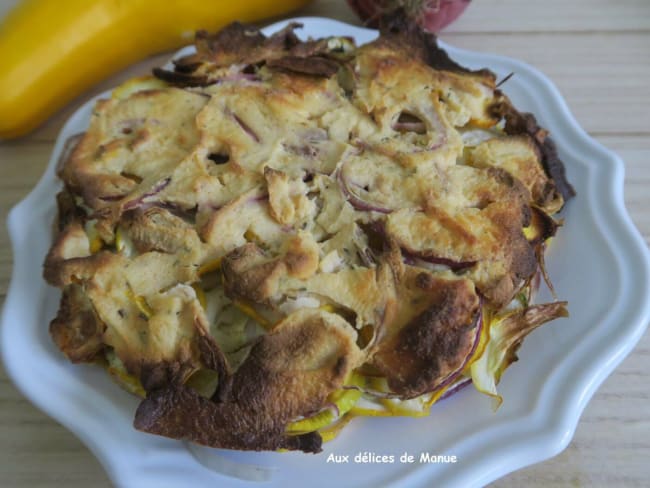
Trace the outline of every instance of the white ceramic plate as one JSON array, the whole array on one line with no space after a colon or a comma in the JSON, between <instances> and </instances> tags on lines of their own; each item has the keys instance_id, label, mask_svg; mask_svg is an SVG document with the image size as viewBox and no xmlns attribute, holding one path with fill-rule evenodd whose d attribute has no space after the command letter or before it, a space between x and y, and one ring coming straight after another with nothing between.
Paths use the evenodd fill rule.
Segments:
<instances>
[{"instance_id":1,"label":"white ceramic plate","mask_svg":"<svg viewBox=\"0 0 650 488\"><path fill-rule=\"evenodd\" d=\"M650 267L647 249L623 206L623 161L590 138L577 124L554 85L535 69L511 59L443 46L455 60L471 68L490 67L500 78L513 71L516 75L503 87L518 108L535 113L542 125L550 129L578 196L563 211L566 222L550 250L547 263L559 297L568 300L571 316L540 328L526 340L519 354L521 360L508 370L499 386L505 402L495 414L488 399L469 388L434 407L430 418L355 418L335 441L327 444L319 456L299 453L242 453L200 449L199 457L220 465L224 471L237 470L239 463L259 465L260 469L244 469L244 476L270 480L262 486L291 487L308 481L311 486L480 486L521 467L546 459L562 451L571 439L582 410L599 385L636 344L650 319ZM59 293L41 280L41 265L50 243L50 228L55 215L55 194L60 186L53 171L67 137L85 130L94 101L89 101L72 116L59 135L48 169L34 190L9 213L8 225L14 252L14 270L2 318L2 354L8 374L28 399L77 435L98 457L113 482L119 486L245 486L251 483L218 474L204 467L183 443L140 433L131 427L137 400L116 386L100 368L73 365L63 358L49 338L47 325L57 310ZM302 18L304 36L351 35L360 43L373 39L376 32L325 19ZM393 463L355 462L355 455L364 454L394 456ZM420 462L425 454L455 456L456 463ZM328 455L349 456L349 463L327 463ZM399 460L404 452L415 457L412 463ZM271 33L286 24L282 22L265 30Z\"/></svg>"}]
</instances>

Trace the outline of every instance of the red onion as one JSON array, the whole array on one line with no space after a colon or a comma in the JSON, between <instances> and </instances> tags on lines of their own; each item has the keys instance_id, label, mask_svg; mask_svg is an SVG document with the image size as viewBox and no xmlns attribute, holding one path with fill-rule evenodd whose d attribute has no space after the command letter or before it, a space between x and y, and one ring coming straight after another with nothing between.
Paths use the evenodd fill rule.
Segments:
<instances>
[{"instance_id":1,"label":"red onion","mask_svg":"<svg viewBox=\"0 0 650 488\"><path fill-rule=\"evenodd\" d=\"M408 17L413 19L423 30L433 33L438 32L459 17L472 0L347 0L351 7L368 26L376 28L381 17L402 8Z\"/></svg>"},{"instance_id":2,"label":"red onion","mask_svg":"<svg viewBox=\"0 0 650 488\"><path fill-rule=\"evenodd\" d=\"M472 267L477 264L477 261L457 261L450 259L428 255L421 252L406 249L402 247L401 250L403 259L406 264L413 265L418 265L418 260L433 264L441 265L449 267L453 271L461 271ZM386 238L386 229L384 223L378 220L374 220L368 225L368 229L382 237Z\"/></svg>"},{"instance_id":3,"label":"red onion","mask_svg":"<svg viewBox=\"0 0 650 488\"><path fill-rule=\"evenodd\" d=\"M409 250L402 248L402 253L405 263L412 265L417 265L417 260L424 261L433 264L441 265L449 267L453 271L461 271L473 267L478 261L456 261L451 259L433 256Z\"/></svg>"},{"instance_id":4,"label":"red onion","mask_svg":"<svg viewBox=\"0 0 650 488\"><path fill-rule=\"evenodd\" d=\"M144 199L155 195L159 193L168 186L171 181L171 177L167 177L158 183L149 191L137 198L126 202L123 206L123 211L131 210L138 207L142 205Z\"/></svg>"},{"instance_id":5,"label":"red onion","mask_svg":"<svg viewBox=\"0 0 650 488\"><path fill-rule=\"evenodd\" d=\"M269 194L265 192L251 197L247 202L264 202L269 200Z\"/></svg>"},{"instance_id":6,"label":"red onion","mask_svg":"<svg viewBox=\"0 0 650 488\"><path fill-rule=\"evenodd\" d=\"M100 200L108 202L113 202L122 200L126 195L122 194L123 195L110 195L102 196L98 197L99 199Z\"/></svg>"},{"instance_id":7,"label":"red onion","mask_svg":"<svg viewBox=\"0 0 650 488\"><path fill-rule=\"evenodd\" d=\"M465 377L458 380L446 390L444 394L440 397L438 401L440 401L450 397L456 393L472 383L472 378Z\"/></svg>"},{"instance_id":8,"label":"red onion","mask_svg":"<svg viewBox=\"0 0 650 488\"><path fill-rule=\"evenodd\" d=\"M258 135L254 132L252 128L245 123L239 116L229 111L227 112L242 129L245 132L257 143L262 142Z\"/></svg>"},{"instance_id":9,"label":"red onion","mask_svg":"<svg viewBox=\"0 0 650 488\"><path fill-rule=\"evenodd\" d=\"M413 115L406 112L402 112L392 126L393 130L400 132L414 132L420 134L426 133L426 124L419 118Z\"/></svg>"},{"instance_id":10,"label":"red onion","mask_svg":"<svg viewBox=\"0 0 650 488\"><path fill-rule=\"evenodd\" d=\"M344 195L347 200L355 209L363 211L373 211L386 214L391 213L393 210L364 200L353 192L350 188L343 173L343 167L337 173L337 180Z\"/></svg>"}]
</instances>

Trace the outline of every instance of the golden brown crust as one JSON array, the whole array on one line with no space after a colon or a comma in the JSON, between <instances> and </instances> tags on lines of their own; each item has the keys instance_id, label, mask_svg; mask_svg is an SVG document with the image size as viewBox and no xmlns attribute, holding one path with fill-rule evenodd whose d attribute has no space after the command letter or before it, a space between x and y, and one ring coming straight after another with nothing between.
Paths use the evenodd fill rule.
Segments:
<instances>
[{"instance_id":1,"label":"golden brown crust","mask_svg":"<svg viewBox=\"0 0 650 488\"><path fill-rule=\"evenodd\" d=\"M158 69L152 79L129 82L96 104L87 132L73 143L58 172L66 187L60 194L57 234L44 265L45 280L65 290L60 311L50 328L56 344L74 361L90 361L105 354L113 370L148 395L136 415L136 426L142 430L224 448L320 450L320 435L289 436L286 432L289 422L321 411L361 364L380 372L394 395L408 399L435 390L466 361L474 345L479 298L494 311L503 308L535 274L543 240L556 230L551 215L563 205L562 190L544 168L546 133L538 127L518 127L525 121L496 88L492 72L466 70L449 59L432 38L409 28L396 18L376 41L357 48L345 37L300 41L291 26L268 38L250 27L235 23L217 34L197 33L197 53L176 61L173 71Z\"/></svg>"},{"instance_id":2,"label":"golden brown crust","mask_svg":"<svg viewBox=\"0 0 650 488\"><path fill-rule=\"evenodd\" d=\"M481 143L470 151L469 163L478 167L489 167L502 169L519 180L529 193L529 198L534 204L550 213L555 213L563 204L562 198L556 189L553 180L547 176L539 162L542 156L538 147L530 136L526 135L516 135L518 136L494 138Z\"/></svg>"},{"instance_id":3,"label":"golden brown crust","mask_svg":"<svg viewBox=\"0 0 650 488\"><path fill-rule=\"evenodd\" d=\"M198 133L192 122L197 113L206 103L206 98L195 93L169 88L165 90L145 90L134 93L125 100L117 98L99 101L95 107L88 131L74 149L60 172L60 177L74 193L83 197L84 204L95 211L110 207L114 212L113 218L119 218L121 212L162 184L168 173L197 141Z\"/></svg>"},{"instance_id":4,"label":"golden brown crust","mask_svg":"<svg viewBox=\"0 0 650 488\"><path fill-rule=\"evenodd\" d=\"M199 252L201 245L200 240L193 226L181 218L160 207L153 207L146 209L137 209L125 215L121 222L124 232L128 236L139 253L144 253L152 251L156 251L173 254L180 253L181 250L194 250Z\"/></svg>"},{"instance_id":5,"label":"golden brown crust","mask_svg":"<svg viewBox=\"0 0 650 488\"><path fill-rule=\"evenodd\" d=\"M517 199L513 202L494 202L481 209L472 208L457 210L452 214L439 207L431 207L424 212L407 209L392 213L387 220L386 232L404 249L425 259L436 258L462 264L466 276L473 280L480 291L494 306L501 307L511 301L520 284L532 275L537 267L534 247L526 238L522 230L530 220L529 207Z\"/></svg>"},{"instance_id":6,"label":"golden brown crust","mask_svg":"<svg viewBox=\"0 0 650 488\"><path fill-rule=\"evenodd\" d=\"M246 414L242 407L235 404L218 404L202 397L191 388L182 386L170 386L163 390L158 390L150 394L139 406L135 414L134 427L138 430L171 438L185 440L212 447L245 450L301 450L305 452L320 452L322 440L317 432L294 436L285 435L283 425L267 425L263 422L267 419L254 414Z\"/></svg>"},{"instance_id":7,"label":"golden brown crust","mask_svg":"<svg viewBox=\"0 0 650 488\"><path fill-rule=\"evenodd\" d=\"M46 263L52 263L90 256L90 245L88 237L84 228L79 221L73 221L66 225L56 236L46 258Z\"/></svg>"},{"instance_id":8,"label":"golden brown crust","mask_svg":"<svg viewBox=\"0 0 650 488\"><path fill-rule=\"evenodd\" d=\"M308 279L318 271L319 259L319 249L311 234L300 232L286 240L282 254L274 258L269 258L257 244L250 242L236 249L224 257L221 264L222 268L224 288L228 296L234 300L241 300L261 304L270 304L273 298L278 298L282 280L292 278L302 280Z\"/></svg>"},{"instance_id":9,"label":"golden brown crust","mask_svg":"<svg viewBox=\"0 0 650 488\"><path fill-rule=\"evenodd\" d=\"M118 265L120 259L108 252L99 252L99 253L83 257L76 257L63 260L56 257L56 254L48 254L44 266L44 277L47 282L54 286L62 288L70 284L78 284L90 279L97 271L104 269L109 269L114 265Z\"/></svg>"},{"instance_id":10,"label":"golden brown crust","mask_svg":"<svg viewBox=\"0 0 650 488\"><path fill-rule=\"evenodd\" d=\"M375 350L371 363L385 376L392 391L406 398L412 398L435 390L450 374L455 373L463 365L474 346L476 332L479 301L470 280L446 280L437 278L427 272L409 267L397 286L396 310Z\"/></svg>"},{"instance_id":11,"label":"golden brown crust","mask_svg":"<svg viewBox=\"0 0 650 488\"><path fill-rule=\"evenodd\" d=\"M73 362L89 362L95 359L104 347L102 337L105 326L99 319L81 286L72 284L64 288L58 313L50 324L50 333L54 341L61 351Z\"/></svg>"},{"instance_id":12,"label":"golden brown crust","mask_svg":"<svg viewBox=\"0 0 650 488\"><path fill-rule=\"evenodd\" d=\"M505 133L512 135L528 134L539 148L541 163L550 179L552 179L563 200L566 201L575 196L575 190L566 177L564 165L558 156L556 146L546 130L539 126L534 115L530 113L523 113L518 111L507 97L499 93L489 110L494 116L505 119Z\"/></svg>"},{"instance_id":13,"label":"golden brown crust","mask_svg":"<svg viewBox=\"0 0 650 488\"><path fill-rule=\"evenodd\" d=\"M371 19L371 26L380 28L381 35L374 43L387 45L402 52L409 57L413 57L437 70L441 70L460 73L464 75L470 75L483 78L487 82L494 84L496 79L496 75L487 69L473 71L459 64L450 58L446 52L438 46L436 36L422 29L408 17L404 9L400 8L396 10L387 12L377 19Z\"/></svg>"},{"instance_id":14,"label":"golden brown crust","mask_svg":"<svg viewBox=\"0 0 650 488\"><path fill-rule=\"evenodd\" d=\"M320 452L320 436L315 434L304 436L290 436L285 433L288 422L295 417L308 415L321 407L329 394L342 385L346 377L364 359L355 343L356 334L348 324L337 315L325 312L303 310L295 313L280 323L254 346L247 360L234 375L229 397L220 404L202 398L185 387L172 387L149 395L136 412L135 427L144 431L175 438L182 438L213 447L259 450L300 449L310 452Z\"/></svg>"},{"instance_id":15,"label":"golden brown crust","mask_svg":"<svg viewBox=\"0 0 650 488\"><path fill-rule=\"evenodd\" d=\"M248 243L225 256L222 262L222 268L225 291L230 298L250 301L258 303L266 303L277 293L278 281L281 276L286 275L286 265L280 260L268 260L264 255L262 250L254 243Z\"/></svg>"}]
</instances>

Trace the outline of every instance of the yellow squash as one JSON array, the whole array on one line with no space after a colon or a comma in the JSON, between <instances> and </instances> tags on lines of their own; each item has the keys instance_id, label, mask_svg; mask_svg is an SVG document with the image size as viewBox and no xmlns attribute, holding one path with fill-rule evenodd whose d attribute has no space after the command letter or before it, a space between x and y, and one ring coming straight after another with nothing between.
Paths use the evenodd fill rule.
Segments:
<instances>
[{"instance_id":1,"label":"yellow squash","mask_svg":"<svg viewBox=\"0 0 650 488\"><path fill-rule=\"evenodd\" d=\"M0 58L2 62L0 73L0 139L20 136L35 128L52 114L86 89L111 74L149 55L180 47L191 42L195 31L199 29L214 31L233 21L252 22L286 13L304 4L308 0L245 0L241 1L219 0L24 0L0 23Z\"/></svg>"}]
</instances>

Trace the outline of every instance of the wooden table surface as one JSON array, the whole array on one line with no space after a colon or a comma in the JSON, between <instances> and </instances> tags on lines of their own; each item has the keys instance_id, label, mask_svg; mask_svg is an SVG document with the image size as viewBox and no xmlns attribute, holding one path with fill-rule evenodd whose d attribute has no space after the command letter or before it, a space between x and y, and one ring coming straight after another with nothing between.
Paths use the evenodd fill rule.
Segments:
<instances>
[{"instance_id":1,"label":"wooden table surface","mask_svg":"<svg viewBox=\"0 0 650 488\"><path fill-rule=\"evenodd\" d=\"M650 0L548 0L541 2L514 0L475 0L466 13L441 36L448 43L472 50L497 53L525 61L537 67L555 81L579 122L592 136L622 156L626 165L625 196L627 207L647 243L650 236ZM557 457L506 476L492 485L505 487L538 486L650 486L650 337L647 333L631 354L603 384L585 410L570 446ZM111 486L104 471L89 451L69 432L35 408L14 388L4 372L0 370L0 487L64 486L70 488ZM147 60L113 77L79 97L35 132L23 138L0 143L0 300L4 301L11 271L12 259L5 223L7 211L30 191L45 168L57 133L68 116L89 97L133 75L146 73L169 55L161 55ZM343 1L318 0L296 14L319 15L354 23L359 22ZM0 18L17 1L0 0Z\"/></svg>"}]
</instances>

